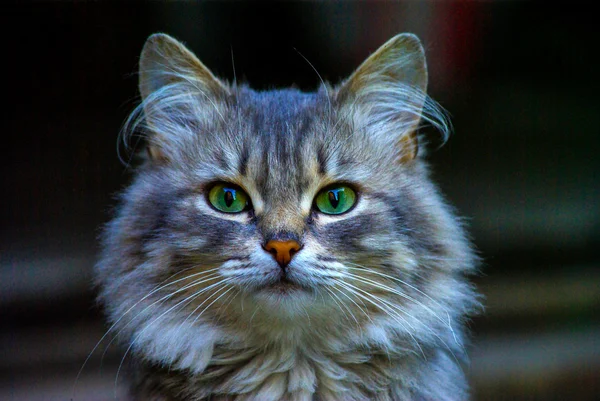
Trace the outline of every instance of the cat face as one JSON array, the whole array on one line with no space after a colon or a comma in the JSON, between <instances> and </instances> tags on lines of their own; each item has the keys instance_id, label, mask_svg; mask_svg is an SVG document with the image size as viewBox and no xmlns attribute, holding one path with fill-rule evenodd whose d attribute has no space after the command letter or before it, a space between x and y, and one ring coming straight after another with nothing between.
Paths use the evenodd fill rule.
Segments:
<instances>
[{"instance_id":1,"label":"cat face","mask_svg":"<svg viewBox=\"0 0 600 401\"><path fill-rule=\"evenodd\" d=\"M168 162L154 168L158 187L173 186L172 181L180 183L181 199L167 203L168 224L162 230L177 229L170 236L174 254L213 260L201 269L217 268L216 272L235 288L277 304L284 302L294 303L325 291L351 272L353 265L380 266L385 263L397 264L399 257L409 260L409 237L406 224L414 216L403 192L410 192L410 176L397 161L397 152L357 132L326 92L309 94L288 90L260 94L244 88L236 90L233 102L218 111L227 123L210 121L195 125L196 137L191 138L176 157L186 160L186 169Z\"/></svg>"},{"instance_id":2,"label":"cat face","mask_svg":"<svg viewBox=\"0 0 600 401\"><path fill-rule=\"evenodd\" d=\"M245 86L228 86L217 79L182 44L165 35L154 35L147 42L140 61L140 89L144 102L131 117L128 128L146 133L149 157L124 195L119 213L106 230L103 257L97 268L102 297L115 325L119 325L129 341L161 360L184 360L200 337L181 327L202 327L202 341L218 341L207 333L225 328L228 335L243 333L246 342L253 329L268 335L313 321L320 329L340 339L350 331L370 327L369 341L386 342L391 332L427 338L435 325L448 325L446 305L467 300L471 292L458 275L472 268L473 258L464 234L428 179L426 166L420 156L416 131L421 120L447 130L443 115L424 94L427 78L423 49L413 35L398 35L366 60L350 78L337 87L323 86L316 94L284 89L258 93Z\"/></svg>"}]
</instances>

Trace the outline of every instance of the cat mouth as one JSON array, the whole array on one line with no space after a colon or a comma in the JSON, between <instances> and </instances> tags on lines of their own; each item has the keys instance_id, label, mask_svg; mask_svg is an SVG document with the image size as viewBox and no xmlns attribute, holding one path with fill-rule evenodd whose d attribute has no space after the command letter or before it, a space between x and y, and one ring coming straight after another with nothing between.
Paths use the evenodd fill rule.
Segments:
<instances>
[{"instance_id":1,"label":"cat mouth","mask_svg":"<svg viewBox=\"0 0 600 401\"><path fill-rule=\"evenodd\" d=\"M277 279L265 285L261 290L266 292L281 295L286 295L297 292L309 290L306 287L289 277L289 275L282 273Z\"/></svg>"},{"instance_id":2,"label":"cat mouth","mask_svg":"<svg viewBox=\"0 0 600 401\"><path fill-rule=\"evenodd\" d=\"M273 283L269 286L273 289L281 290L284 291L288 289L296 288L300 288L301 287L297 284L293 282L287 277L284 275L277 281Z\"/></svg>"}]
</instances>

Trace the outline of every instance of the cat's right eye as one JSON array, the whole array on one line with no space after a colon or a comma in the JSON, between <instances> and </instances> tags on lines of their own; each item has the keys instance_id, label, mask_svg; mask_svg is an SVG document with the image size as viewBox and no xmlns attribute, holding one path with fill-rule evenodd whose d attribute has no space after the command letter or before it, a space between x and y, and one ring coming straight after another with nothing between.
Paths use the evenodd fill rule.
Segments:
<instances>
[{"instance_id":1,"label":"cat's right eye","mask_svg":"<svg viewBox=\"0 0 600 401\"><path fill-rule=\"evenodd\" d=\"M318 211L325 214L335 215L342 214L350 210L356 202L357 196L355 191L349 186L341 184L337 184L328 187L320 191L315 198L315 205Z\"/></svg>"},{"instance_id":2,"label":"cat's right eye","mask_svg":"<svg viewBox=\"0 0 600 401\"><path fill-rule=\"evenodd\" d=\"M218 210L225 213L239 213L248 209L250 205L250 198L242 189L235 185L226 183L216 183L210 190L208 194L208 199L212 206Z\"/></svg>"}]
</instances>

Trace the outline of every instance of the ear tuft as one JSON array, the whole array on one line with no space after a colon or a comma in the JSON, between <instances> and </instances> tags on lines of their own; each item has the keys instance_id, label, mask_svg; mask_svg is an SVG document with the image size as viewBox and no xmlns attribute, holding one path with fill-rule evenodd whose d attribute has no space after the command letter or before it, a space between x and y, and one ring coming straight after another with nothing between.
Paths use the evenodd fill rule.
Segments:
<instances>
[{"instance_id":1,"label":"ear tuft","mask_svg":"<svg viewBox=\"0 0 600 401\"><path fill-rule=\"evenodd\" d=\"M336 100L344 107L352 108L356 126L371 128L370 136L381 137L388 142L391 137L395 138L394 146L399 152L398 160L402 163L415 159L418 153L418 136L416 132L422 119L439 128L445 133L448 127L443 112L426 95L428 76L424 50L418 38L414 34L404 33L393 37L362 63L357 69L336 91Z\"/></svg>"},{"instance_id":2,"label":"ear tuft","mask_svg":"<svg viewBox=\"0 0 600 401\"><path fill-rule=\"evenodd\" d=\"M147 40L140 55L140 63L139 72L140 76L139 87L142 98L146 99L150 94L170 84L187 81L196 84L216 94L220 92L227 92L226 86L220 82L200 60L180 42L168 35L163 33L152 34Z\"/></svg>"},{"instance_id":3,"label":"ear tuft","mask_svg":"<svg viewBox=\"0 0 600 401\"><path fill-rule=\"evenodd\" d=\"M214 76L207 67L203 65L193 53L177 40L166 34L160 33L149 36L141 52L139 66L139 89L142 96L142 102L130 115L123 128L123 136L125 143L136 132L146 139L148 160L154 163L164 163L173 159L173 155L184 149L186 139L196 135L198 127L218 117L223 118L221 109L225 100L230 96L230 88Z\"/></svg>"},{"instance_id":4,"label":"ear tuft","mask_svg":"<svg viewBox=\"0 0 600 401\"><path fill-rule=\"evenodd\" d=\"M420 41L416 35L408 33L404 33L395 36L383 45L360 65L348 81L350 91L358 93L374 84L396 83L400 82L425 92L427 87L427 69L424 51Z\"/></svg>"}]
</instances>

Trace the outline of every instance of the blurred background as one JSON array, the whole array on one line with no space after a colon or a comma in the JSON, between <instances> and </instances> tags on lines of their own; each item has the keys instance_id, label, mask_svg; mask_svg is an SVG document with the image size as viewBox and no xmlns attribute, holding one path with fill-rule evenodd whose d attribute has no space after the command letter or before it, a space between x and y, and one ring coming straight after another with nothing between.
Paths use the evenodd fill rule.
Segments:
<instances>
[{"instance_id":1,"label":"blurred background","mask_svg":"<svg viewBox=\"0 0 600 401\"><path fill-rule=\"evenodd\" d=\"M132 173L117 158L117 135L126 116L137 103L137 57L148 34L164 31L185 42L215 74L230 81L235 74L258 90L293 85L313 91L320 80L295 49L307 58L325 79L335 83L348 75L361 61L394 34L407 31L418 34L427 49L430 73L430 94L450 112L455 131L446 145L429 153L435 179L470 225L474 240L484 260L481 275L474 280L486 297L486 314L473 320L472 364L468 369L476 400L600 400L600 152L598 54L600 31L592 3L507 1L411 2L160 3L36 2L3 3L1 14L4 118L0 122L3 143L0 245L0 400L111 400L114 396L116 371L123 352L110 347L101 362L103 347L93 354L80 377L74 398L70 390L83 362L106 329L100 312L95 306L90 274L98 251L96 241L100 226L110 218L115 194L129 182Z\"/></svg>"}]
</instances>

